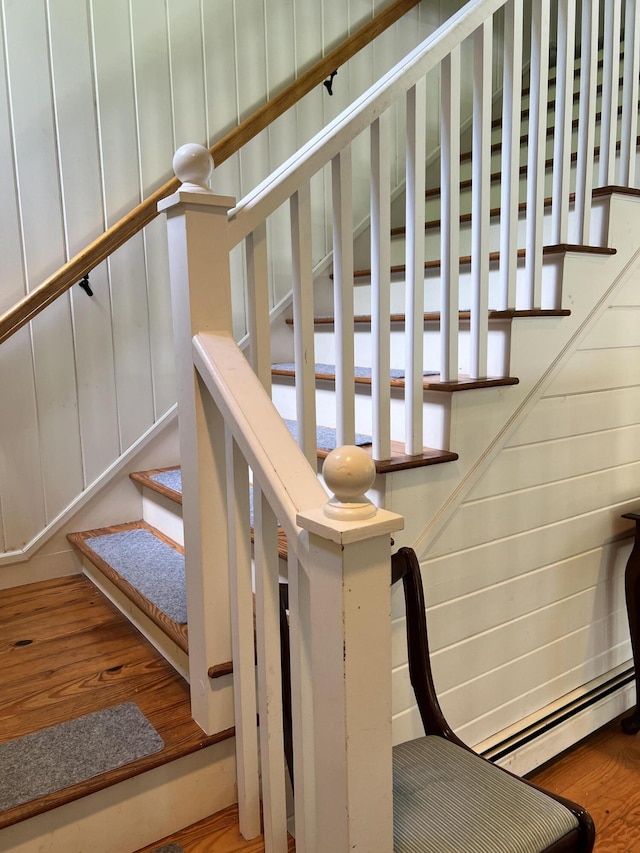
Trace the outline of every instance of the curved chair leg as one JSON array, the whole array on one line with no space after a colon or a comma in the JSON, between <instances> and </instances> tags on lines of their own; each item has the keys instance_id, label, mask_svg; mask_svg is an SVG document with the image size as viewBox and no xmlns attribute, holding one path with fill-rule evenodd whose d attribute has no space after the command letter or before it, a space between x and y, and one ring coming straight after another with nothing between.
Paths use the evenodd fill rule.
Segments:
<instances>
[{"instance_id":1,"label":"curved chair leg","mask_svg":"<svg viewBox=\"0 0 640 853\"><path fill-rule=\"evenodd\" d=\"M630 715L626 716L621 723L622 732L633 735L640 731L640 513L627 513L622 516L636 521L634 546L628 560L625 573L625 592L635 673L636 695L636 706Z\"/></svg>"}]
</instances>

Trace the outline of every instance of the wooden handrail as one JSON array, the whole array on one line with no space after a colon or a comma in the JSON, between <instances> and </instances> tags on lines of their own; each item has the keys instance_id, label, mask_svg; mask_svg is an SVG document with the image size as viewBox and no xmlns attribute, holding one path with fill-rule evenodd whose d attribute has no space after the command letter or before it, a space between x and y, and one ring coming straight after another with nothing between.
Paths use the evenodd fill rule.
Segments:
<instances>
[{"instance_id":1,"label":"wooden handrail","mask_svg":"<svg viewBox=\"0 0 640 853\"><path fill-rule=\"evenodd\" d=\"M80 280L156 217L158 201L178 190L180 183L175 176L167 182L48 278L0 316L0 343L7 339ZM396 0L282 91L210 148L215 165L220 165L336 70L422 0Z\"/></svg>"}]
</instances>

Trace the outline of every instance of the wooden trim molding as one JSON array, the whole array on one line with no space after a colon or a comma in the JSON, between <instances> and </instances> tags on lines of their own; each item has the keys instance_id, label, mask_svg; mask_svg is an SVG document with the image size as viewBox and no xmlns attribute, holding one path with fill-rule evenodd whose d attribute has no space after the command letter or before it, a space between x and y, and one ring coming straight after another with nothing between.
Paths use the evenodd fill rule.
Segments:
<instances>
[{"instance_id":1,"label":"wooden trim molding","mask_svg":"<svg viewBox=\"0 0 640 853\"><path fill-rule=\"evenodd\" d=\"M154 219L158 215L157 206L159 201L175 192L181 184L175 176L167 182L48 278L0 316L0 344L21 328ZM395 0L391 4L373 18L301 76L210 148L215 165L220 165L331 74L418 4L421 0Z\"/></svg>"}]
</instances>

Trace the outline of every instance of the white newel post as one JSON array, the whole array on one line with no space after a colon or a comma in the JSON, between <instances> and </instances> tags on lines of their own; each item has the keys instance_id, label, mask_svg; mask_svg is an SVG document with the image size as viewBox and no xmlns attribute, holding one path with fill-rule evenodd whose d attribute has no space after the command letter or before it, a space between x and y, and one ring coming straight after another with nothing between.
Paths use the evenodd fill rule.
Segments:
<instances>
[{"instance_id":1,"label":"white newel post","mask_svg":"<svg viewBox=\"0 0 640 853\"><path fill-rule=\"evenodd\" d=\"M335 494L326 507L298 514L298 524L309 532L310 623L315 769L315 838L305 847L305 853L347 853L356 849L370 853L391 853L393 846L391 695L391 533L404 527L401 516L376 508L362 496L376 478L372 460L361 448L344 447L330 453L322 469L326 484Z\"/></svg>"},{"instance_id":2,"label":"white newel post","mask_svg":"<svg viewBox=\"0 0 640 853\"><path fill-rule=\"evenodd\" d=\"M177 382L181 463L183 482L183 508L189 637L189 666L193 717L206 733L214 733L234 725L232 675L209 679L207 668L232 660L231 646L225 480L225 441L223 420L194 370L192 356L192 337L200 331L232 331L229 261L227 242L227 213L236 199L214 195L206 184L214 167L209 152L200 145L188 144L179 149L174 158L174 169L182 184L181 189L159 203L158 209L166 212L167 221Z\"/></svg>"}]
</instances>

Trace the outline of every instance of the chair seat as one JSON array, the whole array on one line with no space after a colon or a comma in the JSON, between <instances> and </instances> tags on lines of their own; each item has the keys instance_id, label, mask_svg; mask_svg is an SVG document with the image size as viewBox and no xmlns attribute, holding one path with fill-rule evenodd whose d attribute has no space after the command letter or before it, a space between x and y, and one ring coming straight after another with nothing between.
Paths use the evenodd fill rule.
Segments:
<instances>
[{"instance_id":1,"label":"chair seat","mask_svg":"<svg viewBox=\"0 0 640 853\"><path fill-rule=\"evenodd\" d=\"M466 749L441 737L430 735L395 746L393 753L394 829L394 853L521 853L539 853L579 826L577 819L569 810L555 800Z\"/></svg>"}]
</instances>

